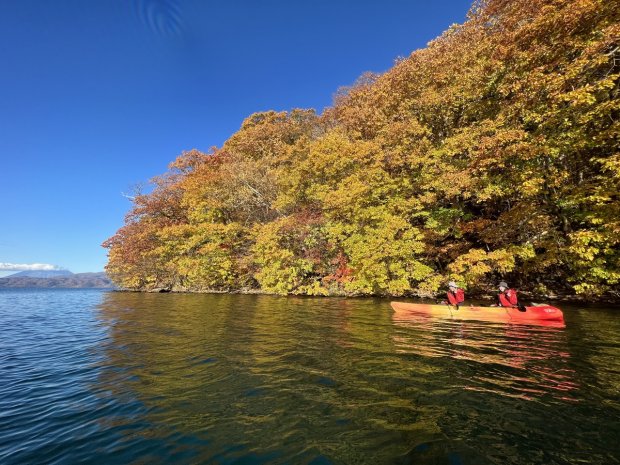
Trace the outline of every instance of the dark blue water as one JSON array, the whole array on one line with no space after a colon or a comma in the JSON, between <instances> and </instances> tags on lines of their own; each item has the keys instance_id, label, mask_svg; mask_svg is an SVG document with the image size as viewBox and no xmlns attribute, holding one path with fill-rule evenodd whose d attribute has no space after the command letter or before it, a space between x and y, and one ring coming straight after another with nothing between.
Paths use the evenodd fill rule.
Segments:
<instances>
[{"instance_id":1,"label":"dark blue water","mask_svg":"<svg viewBox=\"0 0 620 465\"><path fill-rule=\"evenodd\" d=\"M0 290L0 464L148 464L156 463L259 464L612 464L620 462L620 313L611 309L566 307L566 329L395 317L385 300L286 298L260 296L138 294L79 290Z\"/></svg>"}]
</instances>

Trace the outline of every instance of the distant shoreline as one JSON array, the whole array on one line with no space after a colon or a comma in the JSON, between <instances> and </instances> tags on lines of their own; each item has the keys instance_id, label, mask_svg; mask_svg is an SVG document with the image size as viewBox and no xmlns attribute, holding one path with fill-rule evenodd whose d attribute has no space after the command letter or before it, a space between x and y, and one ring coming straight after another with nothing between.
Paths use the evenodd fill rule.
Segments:
<instances>
[{"instance_id":1,"label":"distant shoreline","mask_svg":"<svg viewBox=\"0 0 620 465\"><path fill-rule=\"evenodd\" d=\"M103 271L98 273L80 273L63 276L43 277L17 276L12 276L0 278L0 289L13 288L50 288L69 289L73 288L80 289L86 288L99 289L115 289L117 288Z\"/></svg>"}]
</instances>

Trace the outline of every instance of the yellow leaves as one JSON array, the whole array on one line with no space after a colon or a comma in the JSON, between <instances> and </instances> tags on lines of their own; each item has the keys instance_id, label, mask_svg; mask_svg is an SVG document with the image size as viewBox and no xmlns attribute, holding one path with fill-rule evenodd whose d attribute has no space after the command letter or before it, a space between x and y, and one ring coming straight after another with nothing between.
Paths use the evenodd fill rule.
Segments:
<instances>
[{"instance_id":1,"label":"yellow leaves","mask_svg":"<svg viewBox=\"0 0 620 465\"><path fill-rule=\"evenodd\" d=\"M345 284L345 290L354 294L381 294L400 295L412 290L412 284L425 280L432 273L432 269L418 260L419 255L424 251L423 237L420 231L410 226L408 222L401 218L384 213L381 218L371 227L360 226L349 228L337 224L329 225L329 230L334 237L338 237L343 247L344 252L349 259L349 265L353 271L351 280Z\"/></svg>"},{"instance_id":2,"label":"yellow leaves","mask_svg":"<svg viewBox=\"0 0 620 465\"><path fill-rule=\"evenodd\" d=\"M571 244L569 250L580 258L589 261L593 260L600 251L599 245L603 241L604 237L601 233L594 231L580 231L570 235Z\"/></svg>"},{"instance_id":3,"label":"yellow leaves","mask_svg":"<svg viewBox=\"0 0 620 465\"><path fill-rule=\"evenodd\" d=\"M584 230L575 232L569 235L570 241L567 248L567 252L570 256L574 274L570 279L576 292L581 294L592 295L599 295L611 289L620 283L620 235L617 226L617 217L616 224L612 223L603 225L597 230Z\"/></svg>"},{"instance_id":4,"label":"yellow leaves","mask_svg":"<svg viewBox=\"0 0 620 465\"><path fill-rule=\"evenodd\" d=\"M541 177L535 175L525 179L525 181L520 185L522 193L524 197L532 197L541 192L544 187L545 183L545 179Z\"/></svg>"},{"instance_id":5,"label":"yellow leaves","mask_svg":"<svg viewBox=\"0 0 620 465\"><path fill-rule=\"evenodd\" d=\"M476 282L480 278L492 270L491 266L487 263L488 257L487 252L481 249L470 249L467 253L459 256L449 267L454 276L468 283Z\"/></svg>"},{"instance_id":6,"label":"yellow leaves","mask_svg":"<svg viewBox=\"0 0 620 465\"><path fill-rule=\"evenodd\" d=\"M575 90L564 93L561 97L562 100L568 103L572 106L591 105L597 102L597 97L593 94L593 90L591 86L587 85L586 86Z\"/></svg>"},{"instance_id":7,"label":"yellow leaves","mask_svg":"<svg viewBox=\"0 0 620 465\"><path fill-rule=\"evenodd\" d=\"M154 191L137 195L125 226L104 245L109 248L108 272L122 285L134 288L162 287L195 289L257 287L267 292L321 295L328 293L375 294L437 293L449 276L471 286L506 272L540 282L539 289L558 289L570 282L578 293L617 292L620 263L620 141L619 71L612 59L620 30L615 2L584 0L555 2L518 0L475 3L467 23L453 27L425 49L416 51L382 75L366 75L336 97L335 105L319 116L312 110L270 111L250 115L220 150L185 152L170 165L170 172L153 180Z\"/></svg>"},{"instance_id":8,"label":"yellow leaves","mask_svg":"<svg viewBox=\"0 0 620 465\"><path fill-rule=\"evenodd\" d=\"M325 136L319 139L311 145L307 160L301 165L312 178L321 183L339 182L362 164L371 163L380 148L374 143L351 140L346 133L340 130L332 130Z\"/></svg>"},{"instance_id":9,"label":"yellow leaves","mask_svg":"<svg viewBox=\"0 0 620 465\"><path fill-rule=\"evenodd\" d=\"M453 234L460 235L460 231L458 227L460 221L464 213L460 209L452 208L438 208L433 210L426 210L417 215L417 216L425 218L425 227L431 230L436 234L442 236L446 236Z\"/></svg>"},{"instance_id":10,"label":"yellow leaves","mask_svg":"<svg viewBox=\"0 0 620 465\"><path fill-rule=\"evenodd\" d=\"M506 195L507 191L506 187L498 185L492 184L487 184L477 191L476 196L476 203L484 203L495 198L503 197Z\"/></svg>"},{"instance_id":11,"label":"yellow leaves","mask_svg":"<svg viewBox=\"0 0 620 465\"><path fill-rule=\"evenodd\" d=\"M509 247L508 250L511 254L523 261L527 261L536 257L536 253L534 247L531 243L526 243L522 245L514 245Z\"/></svg>"},{"instance_id":12,"label":"yellow leaves","mask_svg":"<svg viewBox=\"0 0 620 465\"><path fill-rule=\"evenodd\" d=\"M615 178L620 181L620 152L618 152L605 158L595 158L594 160L598 162L602 165L602 169L611 176Z\"/></svg>"},{"instance_id":13,"label":"yellow leaves","mask_svg":"<svg viewBox=\"0 0 620 465\"><path fill-rule=\"evenodd\" d=\"M471 249L466 253L461 255L454 261L450 264L448 268L452 274L453 279L461 280L470 285L477 285L487 275L493 273L501 276L514 270L516 265L516 259L526 260L535 256L533 248L529 245L523 246L514 246L503 249L498 249L490 251L486 251L482 249Z\"/></svg>"},{"instance_id":14,"label":"yellow leaves","mask_svg":"<svg viewBox=\"0 0 620 465\"><path fill-rule=\"evenodd\" d=\"M254 276L264 291L278 294L297 293L306 293L310 292L314 295L319 295L323 292L315 282L317 277L326 276L326 266L332 256L319 218L305 217L284 217L255 228L255 242L252 248L253 260L257 266L257 270Z\"/></svg>"},{"instance_id":15,"label":"yellow leaves","mask_svg":"<svg viewBox=\"0 0 620 465\"><path fill-rule=\"evenodd\" d=\"M430 273L413 288L416 294L422 297L435 297L438 291L445 286L445 277L438 273Z\"/></svg>"},{"instance_id":16,"label":"yellow leaves","mask_svg":"<svg viewBox=\"0 0 620 465\"><path fill-rule=\"evenodd\" d=\"M234 289L237 284L237 272L234 259L228 251L222 247L222 244L213 242L202 245L193 255L180 256L176 264L178 273L183 276L183 285L194 290L227 290Z\"/></svg>"},{"instance_id":17,"label":"yellow leaves","mask_svg":"<svg viewBox=\"0 0 620 465\"><path fill-rule=\"evenodd\" d=\"M329 290L322 284L320 280L314 280L311 284L305 285L300 286L297 293L300 294L314 296L329 296Z\"/></svg>"},{"instance_id":18,"label":"yellow leaves","mask_svg":"<svg viewBox=\"0 0 620 465\"><path fill-rule=\"evenodd\" d=\"M243 159L262 160L263 163L270 164L284 161L291 152L294 145L300 138L310 135L317 126L317 117L314 110L296 109L289 112L280 112L270 111L254 114L244 120L240 130L231 136L224 145L224 151L237 154Z\"/></svg>"}]
</instances>

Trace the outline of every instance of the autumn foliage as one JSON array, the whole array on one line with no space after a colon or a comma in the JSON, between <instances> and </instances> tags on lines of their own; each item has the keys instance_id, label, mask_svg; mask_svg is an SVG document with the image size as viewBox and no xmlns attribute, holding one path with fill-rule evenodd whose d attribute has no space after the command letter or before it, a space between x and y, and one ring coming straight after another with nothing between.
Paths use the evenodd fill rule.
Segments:
<instances>
[{"instance_id":1,"label":"autumn foliage","mask_svg":"<svg viewBox=\"0 0 620 465\"><path fill-rule=\"evenodd\" d=\"M207 153L188 151L172 163L168 173L156 179L151 193L137 195L123 227L103 245L109 249L108 273L119 286L135 289L210 290L260 290L272 293L374 295L433 294L451 278L470 288L486 288L502 277L516 287L544 294L551 291L570 292L596 297L620 294L620 3L607 0L491 0L474 3L466 23L452 27L424 49L416 51L382 75L364 75L357 83L338 92L333 106L319 115L312 110L256 113L222 146Z\"/></svg>"}]
</instances>

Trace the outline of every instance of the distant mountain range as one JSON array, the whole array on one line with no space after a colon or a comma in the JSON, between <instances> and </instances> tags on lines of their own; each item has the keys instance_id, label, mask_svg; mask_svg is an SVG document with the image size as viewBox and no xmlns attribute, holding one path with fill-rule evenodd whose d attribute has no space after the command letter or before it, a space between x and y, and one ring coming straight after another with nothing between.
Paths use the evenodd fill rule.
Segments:
<instances>
[{"instance_id":1,"label":"distant mountain range","mask_svg":"<svg viewBox=\"0 0 620 465\"><path fill-rule=\"evenodd\" d=\"M92 273L79 273L75 274L67 270L58 270L54 271L27 271L16 273L0 279L0 288L101 288L111 289L115 287L114 285L104 272Z\"/></svg>"},{"instance_id":2,"label":"distant mountain range","mask_svg":"<svg viewBox=\"0 0 620 465\"><path fill-rule=\"evenodd\" d=\"M40 278L49 278L61 276L69 276L75 274L68 270L27 270L25 271L21 271L4 277L6 278L23 277Z\"/></svg>"}]
</instances>

